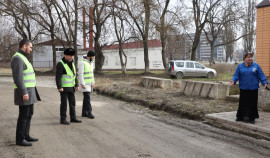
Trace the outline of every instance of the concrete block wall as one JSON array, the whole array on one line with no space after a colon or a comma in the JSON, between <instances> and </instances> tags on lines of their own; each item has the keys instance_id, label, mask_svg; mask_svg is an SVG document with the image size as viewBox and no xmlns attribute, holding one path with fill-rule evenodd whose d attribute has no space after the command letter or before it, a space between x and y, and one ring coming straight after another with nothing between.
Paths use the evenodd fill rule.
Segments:
<instances>
[{"instance_id":1,"label":"concrete block wall","mask_svg":"<svg viewBox=\"0 0 270 158\"><path fill-rule=\"evenodd\" d=\"M142 76L141 78L141 82L145 87L152 88L172 88L173 86L173 81L170 79L157 78L155 77Z\"/></svg>"},{"instance_id":2,"label":"concrete block wall","mask_svg":"<svg viewBox=\"0 0 270 158\"><path fill-rule=\"evenodd\" d=\"M226 96L229 96L229 89L230 89L229 85L221 83L209 82L190 81L182 81L181 92L188 96L195 96L208 97L214 99L218 99L225 100Z\"/></svg>"},{"instance_id":3,"label":"concrete block wall","mask_svg":"<svg viewBox=\"0 0 270 158\"><path fill-rule=\"evenodd\" d=\"M258 107L263 110L265 111L269 111L270 113L270 98L269 100L270 96L270 91L267 90L263 87L265 86L260 86L260 88L258 90Z\"/></svg>"}]
</instances>

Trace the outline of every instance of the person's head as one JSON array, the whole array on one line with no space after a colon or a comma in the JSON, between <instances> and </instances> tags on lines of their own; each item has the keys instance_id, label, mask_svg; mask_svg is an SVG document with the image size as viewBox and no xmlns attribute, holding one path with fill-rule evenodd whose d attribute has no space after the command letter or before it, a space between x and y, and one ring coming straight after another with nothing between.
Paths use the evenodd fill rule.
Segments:
<instances>
[{"instance_id":1,"label":"person's head","mask_svg":"<svg viewBox=\"0 0 270 158\"><path fill-rule=\"evenodd\" d=\"M71 62L72 61L75 54L75 50L72 48L68 48L64 50L64 54L65 58L66 61Z\"/></svg>"},{"instance_id":2,"label":"person's head","mask_svg":"<svg viewBox=\"0 0 270 158\"><path fill-rule=\"evenodd\" d=\"M87 54L87 59L91 61L95 59L95 52L90 50Z\"/></svg>"},{"instance_id":3,"label":"person's head","mask_svg":"<svg viewBox=\"0 0 270 158\"><path fill-rule=\"evenodd\" d=\"M253 62L253 58L252 60L253 56L253 54L251 53L245 53L243 57L243 58L245 62L245 63L250 64Z\"/></svg>"},{"instance_id":4,"label":"person's head","mask_svg":"<svg viewBox=\"0 0 270 158\"><path fill-rule=\"evenodd\" d=\"M23 51L28 54L30 54L32 50L32 42L29 40L25 38L26 39L22 39L19 43L19 48Z\"/></svg>"}]
</instances>

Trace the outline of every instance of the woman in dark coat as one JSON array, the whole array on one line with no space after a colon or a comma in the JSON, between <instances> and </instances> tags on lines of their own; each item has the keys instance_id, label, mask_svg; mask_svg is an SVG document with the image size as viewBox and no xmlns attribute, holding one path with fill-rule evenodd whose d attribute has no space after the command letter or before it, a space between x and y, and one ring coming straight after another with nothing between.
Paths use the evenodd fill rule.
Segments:
<instances>
[{"instance_id":1,"label":"woman in dark coat","mask_svg":"<svg viewBox=\"0 0 270 158\"><path fill-rule=\"evenodd\" d=\"M239 80L240 95L239 102L239 107L236 116L236 121L241 121L246 120L253 124L255 123L255 119L259 117L257 105L258 97L259 82L261 82L264 87L267 87L268 82L266 77L263 72L260 66L256 63L254 63L252 59L253 55L252 53L245 53L244 56L244 62L241 64L239 64L235 72L231 81L230 82L230 87L234 84Z\"/></svg>"}]
</instances>

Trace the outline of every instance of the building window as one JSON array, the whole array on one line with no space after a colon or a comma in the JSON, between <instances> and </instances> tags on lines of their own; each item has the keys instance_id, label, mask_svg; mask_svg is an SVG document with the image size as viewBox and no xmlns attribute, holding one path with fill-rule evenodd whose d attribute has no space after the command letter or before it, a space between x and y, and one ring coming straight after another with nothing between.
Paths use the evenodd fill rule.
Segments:
<instances>
[{"instance_id":1,"label":"building window","mask_svg":"<svg viewBox=\"0 0 270 158\"><path fill-rule=\"evenodd\" d=\"M131 57L129 58L130 60L130 66L136 66L136 57Z\"/></svg>"},{"instance_id":2,"label":"building window","mask_svg":"<svg viewBox=\"0 0 270 158\"><path fill-rule=\"evenodd\" d=\"M64 48L55 48L56 51L64 51Z\"/></svg>"}]
</instances>

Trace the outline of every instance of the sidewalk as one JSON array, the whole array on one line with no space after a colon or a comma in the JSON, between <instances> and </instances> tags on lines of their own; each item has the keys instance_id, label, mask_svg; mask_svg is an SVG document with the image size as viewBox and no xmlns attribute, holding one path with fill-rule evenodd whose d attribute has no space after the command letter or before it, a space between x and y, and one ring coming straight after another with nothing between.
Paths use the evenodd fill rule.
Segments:
<instances>
[{"instance_id":1,"label":"sidewalk","mask_svg":"<svg viewBox=\"0 0 270 158\"><path fill-rule=\"evenodd\" d=\"M208 123L212 125L220 127L224 127L231 130L236 131L240 133L244 133L250 135L260 138L264 138L265 139L270 140L270 112L259 112L259 116L260 118L255 120L255 124L252 124L244 122L237 122L235 121L236 117L236 111L232 112L228 112L209 114L205 115L205 118Z\"/></svg>"}]
</instances>

